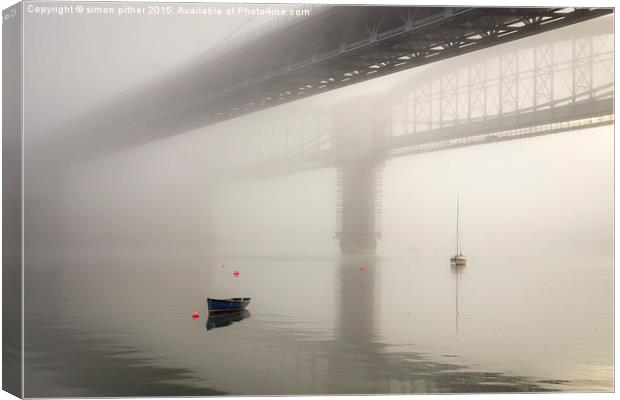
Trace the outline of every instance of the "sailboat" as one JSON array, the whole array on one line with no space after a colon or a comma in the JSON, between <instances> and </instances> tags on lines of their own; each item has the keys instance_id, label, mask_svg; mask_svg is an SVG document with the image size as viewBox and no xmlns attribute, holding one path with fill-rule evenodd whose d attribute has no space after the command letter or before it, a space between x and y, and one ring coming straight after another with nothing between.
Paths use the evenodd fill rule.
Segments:
<instances>
[{"instance_id":1,"label":"sailboat","mask_svg":"<svg viewBox=\"0 0 620 400\"><path fill-rule=\"evenodd\" d=\"M466 266L466 257L462 253L460 249L459 240L459 198L457 194L457 212L456 235L456 251L455 255L450 258L451 264L457 266Z\"/></svg>"}]
</instances>

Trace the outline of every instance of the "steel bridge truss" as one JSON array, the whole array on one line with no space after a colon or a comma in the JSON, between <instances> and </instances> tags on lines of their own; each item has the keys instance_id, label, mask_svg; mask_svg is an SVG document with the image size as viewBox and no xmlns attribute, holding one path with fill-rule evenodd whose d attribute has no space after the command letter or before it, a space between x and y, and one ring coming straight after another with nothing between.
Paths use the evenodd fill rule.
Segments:
<instances>
[{"instance_id":1,"label":"steel bridge truss","mask_svg":"<svg viewBox=\"0 0 620 400\"><path fill-rule=\"evenodd\" d=\"M302 98L378 77L550 30L609 13L612 9L567 8L476 8L338 6L321 8L312 16L216 58L208 58L203 62L184 67L178 78L171 78L163 84L150 87L139 97L165 99L149 106L151 110L147 120L148 129L169 132L177 132L208 125Z\"/></svg>"},{"instance_id":2,"label":"steel bridge truss","mask_svg":"<svg viewBox=\"0 0 620 400\"><path fill-rule=\"evenodd\" d=\"M438 148L438 143L457 140L463 146L469 136L475 144L479 142L481 135L487 135L489 139L512 138L519 132L526 136L564 130L566 126L575 129L613 122L614 73L613 66L613 34L601 32L593 36L568 38L512 52L504 52L498 56L467 64L460 68L432 72L417 79L424 84L416 83L403 90L402 100L394 105L391 138L385 146L399 154L407 153L406 147L413 147L412 151L416 152L426 148Z\"/></svg>"},{"instance_id":3,"label":"steel bridge truss","mask_svg":"<svg viewBox=\"0 0 620 400\"><path fill-rule=\"evenodd\" d=\"M356 157L374 157L381 160L396 156L457 146L565 131L613 123L614 73L613 34L605 26L587 37L560 33L549 42L525 47L515 51L512 46L496 47L492 56L459 58L436 64L428 71L412 75L409 81L378 100L392 110L385 115L385 134L373 137L372 142L365 145L367 152ZM311 106L284 114L275 109L225 123L221 128L229 132L221 152L227 154L228 166L235 165L241 175L247 173L259 175L338 164L347 158L341 148L360 146L355 140L362 128L337 122L344 115L352 113L356 106L320 107ZM356 131L349 138L342 138L345 130ZM250 132L243 128L249 124L253 127ZM358 114L374 113L367 110Z\"/></svg>"}]
</instances>

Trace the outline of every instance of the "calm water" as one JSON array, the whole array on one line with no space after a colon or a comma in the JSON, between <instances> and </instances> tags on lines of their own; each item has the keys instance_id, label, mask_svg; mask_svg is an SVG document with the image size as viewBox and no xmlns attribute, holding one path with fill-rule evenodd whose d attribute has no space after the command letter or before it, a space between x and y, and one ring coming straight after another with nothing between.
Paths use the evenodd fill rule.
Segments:
<instances>
[{"instance_id":1,"label":"calm water","mask_svg":"<svg viewBox=\"0 0 620 400\"><path fill-rule=\"evenodd\" d=\"M611 258L575 257L544 259L470 259L467 267L456 270L449 266L448 255L422 258L410 253L394 257L343 258L339 257L240 257L193 254L180 257L155 252L70 252L34 259L26 273L26 396L60 396L274 394L478 392L523 391L612 391L613 289ZM207 320L205 297L251 296L249 315L226 326L227 321ZM200 319L192 320L191 312L200 311ZM233 270L241 272L238 279L233 278Z\"/></svg>"}]
</instances>

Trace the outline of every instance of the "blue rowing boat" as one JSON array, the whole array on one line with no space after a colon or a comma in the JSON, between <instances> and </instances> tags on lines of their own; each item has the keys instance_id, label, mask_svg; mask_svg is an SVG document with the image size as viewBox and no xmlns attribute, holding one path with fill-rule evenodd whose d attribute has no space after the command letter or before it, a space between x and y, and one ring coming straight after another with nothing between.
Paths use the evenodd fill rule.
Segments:
<instances>
[{"instance_id":1,"label":"blue rowing boat","mask_svg":"<svg viewBox=\"0 0 620 400\"><path fill-rule=\"evenodd\" d=\"M209 312L212 313L218 312L222 312L239 311L245 309L250 302L251 298L236 298L220 299L216 299L208 298L207 300Z\"/></svg>"}]
</instances>

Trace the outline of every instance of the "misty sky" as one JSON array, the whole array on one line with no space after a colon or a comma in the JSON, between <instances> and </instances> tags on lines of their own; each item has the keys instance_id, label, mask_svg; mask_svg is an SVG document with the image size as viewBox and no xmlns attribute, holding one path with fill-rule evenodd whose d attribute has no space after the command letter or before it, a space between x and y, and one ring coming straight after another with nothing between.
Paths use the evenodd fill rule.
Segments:
<instances>
[{"instance_id":1,"label":"misty sky","mask_svg":"<svg viewBox=\"0 0 620 400\"><path fill-rule=\"evenodd\" d=\"M61 226L65 246L178 246L231 252L286 253L336 253L336 171L332 168L311 170L282 176L244 181L218 181L211 159L228 136L250 134L261 121L279 115L301 115L366 95L389 91L398 86L415 84L417 74L429 74L434 64L270 109L260 115L252 115L125 150L77 166L51 188L35 178L28 182L26 190L34 226L30 231L47 238ZM461 195L464 249L472 257L500 256L504 254L538 254L546 251L611 253L613 222L613 127L607 127L404 157L387 161L383 173L383 235L378 252L385 254L419 253L428 255L449 253L454 246L455 200L457 193ZM39 156L27 147L51 132L52 128L151 78L213 46L247 19L242 17L217 18L199 17L43 17L27 16L25 46L26 159ZM443 62L439 70L447 70L480 57L493 57L494 48ZM563 29L567 32L613 22L610 16ZM540 37L502 45L512 48L532 46ZM57 146L72 148L60 138ZM30 171L32 178L43 171Z\"/></svg>"}]
</instances>

